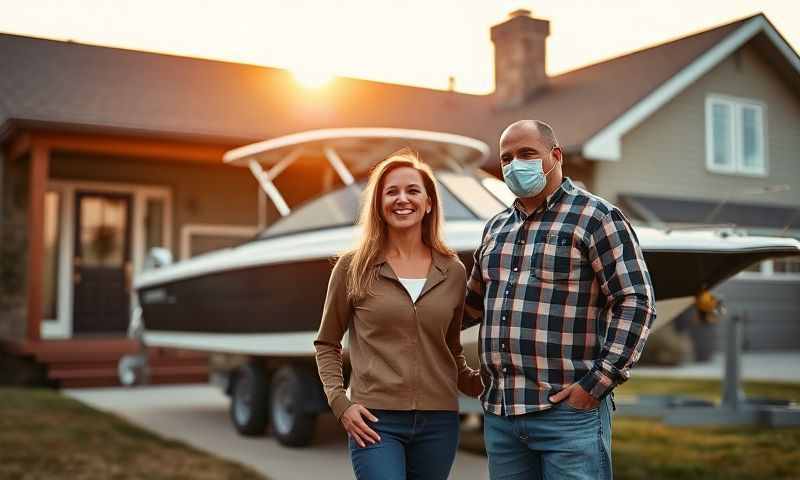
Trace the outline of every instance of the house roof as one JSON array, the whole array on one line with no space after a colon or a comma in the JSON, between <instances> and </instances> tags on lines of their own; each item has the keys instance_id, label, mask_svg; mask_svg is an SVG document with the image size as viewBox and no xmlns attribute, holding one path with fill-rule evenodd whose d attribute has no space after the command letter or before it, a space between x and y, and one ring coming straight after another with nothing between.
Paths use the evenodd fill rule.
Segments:
<instances>
[{"instance_id":1,"label":"house roof","mask_svg":"<svg viewBox=\"0 0 800 480\"><path fill-rule=\"evenodd\" d=\"M508 119L531 116L545 120L558 132L560 142L569 149L578 149L594 134L617 118L660 85L675 75L703 53L715 45L750 19L744 19L720 27L591 65L550 78L548 87L523 106L505 114Z\"/></svg>"},{"instance_id":2,"label":"house roof","mask_svg":"<svg viewBox=\"0 0 800 480\"><path fill-rule=\"evenodd\" d=\"M784 230L797 227L800 222L800 209L780 205L743 203L667 197L633 194L620 194L620 202L634 218L647 222L705 224L713 223L722 224L732 224L737 226Z\"/></svg>"},{"instance_id":3,"label":"house roof","mask_svg":"<svg viewBox=\"0 0 800 480\"><path fill-rule=\"evenodd\" d=\"M151 135L195 138L236 145L310 129L337 127L387 127L425 129L472 136L494 146L503 127L520 118L540 118L553 125L567 151L592 159L618 159L620 136L746 42L753 40L782 73L796 76L800 70L800 58L761 14L549 78L549 84L518 109L495 109L492 95L473 95L339 77L325 89L315 93L298 86L289 72L280 69L0 34L0 70L6 73L0 77L0 126L13 122L35 122L93 129L112 129Z\"/></svg>"},{"instance_id":4,"label":"house roof","mask_svg":"<svg viewBox=\"0 0 800 480\"><path fill-rule=\"evenodd\" d=\"M87 45L4 34L0 35L0 108L0 126L8 120L105 130L112 129L151 135L190 137L233 144L240 144L309 129L332 127L390 127L430 129L476 136L480 123L472 120L488 113L488 97L345 78L339 78L318 93L300 87L288 71L274 68Z\"/></svg>"}]
</instances>

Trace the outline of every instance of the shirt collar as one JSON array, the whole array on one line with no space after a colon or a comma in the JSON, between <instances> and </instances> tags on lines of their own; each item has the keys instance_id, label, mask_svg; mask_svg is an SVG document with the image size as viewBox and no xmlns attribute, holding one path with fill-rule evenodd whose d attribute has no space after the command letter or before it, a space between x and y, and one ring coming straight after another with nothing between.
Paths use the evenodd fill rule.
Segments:
<instances>
[{"instance_id":1,"label":"shirt collar","mask_svg":"<svg viewBox=\"0 0 800 480\"><path fill-rule=\"evenodd\" d=\"M432 253L432 265L444 275L447 271L447 263L448 257L434 249L431 249ZM380 251L373 262L373 266L380 266L386 263L385 252Z\"/></svg>"},{"instance_id":2,"label":"shirt collar","mask_svg":"<svg viewBox=\"0 0 800 480\"><path fill-rule=\"evenodd\" d=\"M539 211L543 212L551 209L562 199L564 195L574 193L576 187L575 186L569 177L564 177L560 185L556 190L546 197L544 204L544 208L540 206L536 211L528 213L525 209L518 197L515 201L513 205L516 211L517 211L525 217L527 217Z\"/></svg>"}]
</instances>

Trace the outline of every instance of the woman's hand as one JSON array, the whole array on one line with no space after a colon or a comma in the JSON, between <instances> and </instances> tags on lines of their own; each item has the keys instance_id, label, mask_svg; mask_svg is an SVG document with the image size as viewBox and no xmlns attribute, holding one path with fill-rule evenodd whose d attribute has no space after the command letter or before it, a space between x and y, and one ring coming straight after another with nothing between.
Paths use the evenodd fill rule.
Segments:
<instances>
[{"instance_id":1,"label":"woman's hand","mask_svg":"<svg viewBox=\"0 0 800 480\"><path fill-rule=\"evenodd\" d=\"M470 397L477 397L481 395L484 389L484 387L479 370L472 370L470 369L459 375L458 384L458 389L464 394Z\"/></svg>"},{"instance_id":2,"label":"woman's hand","mask_svg":"<svg viewBox=\"0 0 800 480\"><path fill-rule=\"evenodd\" d=\"M363 448L367 442L374 444L380 441L380 436L364 422L364 418L376 423L378 420L368 409L359 404L353 404L345 410L340 419L341 424L351 438L353 438L359 446Z\"/></svg>"}]
</instances>

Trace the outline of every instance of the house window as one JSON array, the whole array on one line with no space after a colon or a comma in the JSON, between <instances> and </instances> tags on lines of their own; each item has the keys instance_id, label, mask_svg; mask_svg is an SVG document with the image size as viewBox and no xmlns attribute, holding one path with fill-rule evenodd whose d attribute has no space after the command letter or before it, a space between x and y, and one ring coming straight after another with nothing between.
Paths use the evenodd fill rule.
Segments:
<instances>
[{"instance_id":1,"label":"house window","mask_svg":"<svg viewBox=\"0 0 800 480\"><path fill-rule=\"evenodd\" d=\"M764 105L753 100L712 95L706 99L706 167L712 172L764 176L767 172L765 146Z\"/></svg>"},{"instance_id":2,"label":"house window","mask_svg":"<svg viewBox=\"0 0 800 480\"><path fill-rule=\"evenodd\" d=\"M796 257L784 258L776 259L772 261L772 270L774 275L796 275L800 276L800 260Z\"/></svg>"},{"instance_id":3,"label":"house window","mask_svg":"<svg viewBox=\"0 0 800 480\"><path fill-rule=\"evenodd\" d=\"M44 200L44 248L43 297L43 314L46 319L58 319L57 307L58 299L58 286L59 240L61 228L61 221L60 209L62 197L59 191L47 191Z\"/></svg>"},{"instance_id":4,"label":"house window","mask_svg":"<svg viewBox=\"0 0 800 480\"><path fill-rule=\"evenodd\" d=\"M145 255L154 247L164 247L166 242L164 233L165 202L163 198L153 198L147 198L145 205L144 227L145 247Z\"/></svg>"}]
</instances>

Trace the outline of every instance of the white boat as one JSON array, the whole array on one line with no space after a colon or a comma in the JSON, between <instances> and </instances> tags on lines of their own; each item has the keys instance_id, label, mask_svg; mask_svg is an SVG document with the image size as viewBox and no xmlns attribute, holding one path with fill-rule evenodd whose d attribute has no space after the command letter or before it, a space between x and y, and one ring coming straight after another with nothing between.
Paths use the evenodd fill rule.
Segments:
<instances>
[{"instance_id":1,"label":"white boat","mask_svg":"<svg viewBox=\"0 0 800 480\"><path fill-rule=\"evenodd\" d=\"M353 247L360 230L355 224L362 184L371 167L401 146L412 146L433 167L439 184L446 223L444 231L447 244L457 251L469 270L487 219L510 205L514 198L503 182L478 169L491 151L484 143L467 137L437 132L379 128L316 130L268 140L228 152L223 159L231 165L249 168L282 217L244 244L175 263L162 260L160 267L143 272L133 281L140 307L133 326L147 346L179 348L213 353L213 368L232 397L231 417L238 430L245 434L263 433L271 420L274 435L286 445L304 445L310 441L316 415L328 410L315 370L313 341L320 319L333 257ZM756 262L773 257L800 254L800 242L793 239L745 236L729 230L667 231L637 225L636 231L650 271L657 300L658 324L662 325L693 303L697 294L705 292ZM337 172L340 184L298 206L289 205L275 186L274 179L297 161ZM462 340L472 365L477 367L477 326L462 332ZM133 381L136 372L121 367L125 380Z\"/></svg>"}]
</instances>

